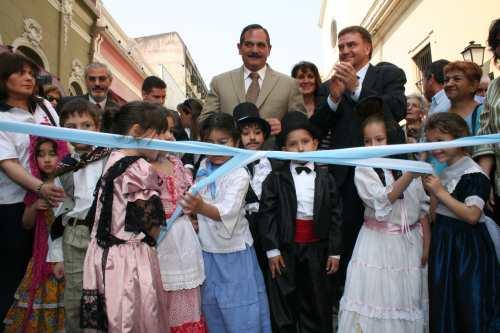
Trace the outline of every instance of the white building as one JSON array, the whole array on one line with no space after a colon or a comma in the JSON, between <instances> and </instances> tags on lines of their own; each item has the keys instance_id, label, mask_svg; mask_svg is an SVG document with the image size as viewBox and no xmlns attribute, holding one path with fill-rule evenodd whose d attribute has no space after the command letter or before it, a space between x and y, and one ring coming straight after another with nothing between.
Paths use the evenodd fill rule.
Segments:
<instances>
[{"instance_id":1,"label":"white building","mask_svg":"<svg viewBox=\"0 0 500 333\"><path fill-rule=\"evenodd\" d=\"M334 63L338 60L338 52L336 46L336 35L341 29L351 25L362 25L372 34L374 50L372 60L373 64L383 61L392 62L404 70L407 77L406 89L408 93L417 91L416 83L420 81L422 68L428 63L439 59L462 60L461 52L472 40L485 46L489 27L492 21L498 18L500 13L500 1L496 0L369 0L348 1L344 0L322 0L319 18L319 25L322 31L322 73L325 79L331 76ZM492 55L487 49L484 55L483 71L497 77L498 73L491 60Z\"/></svg>"},{"instance_id":2,"label":"white building","mask_svg":"<svg viewBox=\"0 0 500 333\"><path fill-rule=\"evenodd\" d=\"M167 84L167 105L174 110L176 105L184 101L185 98L193 98L204 99L208 92L207 88L200 73L185 44L180 36L177 32L170 32L156 35L140 37L135 39L138 46L137 48L146 60L150 67L158 70L157 75L163 78Z\"/></svg>"}]
</instances>

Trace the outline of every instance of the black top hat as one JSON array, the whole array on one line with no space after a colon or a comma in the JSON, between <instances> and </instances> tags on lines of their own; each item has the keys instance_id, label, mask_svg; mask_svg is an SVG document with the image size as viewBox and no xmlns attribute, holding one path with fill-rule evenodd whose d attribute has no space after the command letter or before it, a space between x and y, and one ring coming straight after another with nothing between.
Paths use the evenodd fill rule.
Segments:
<instances>
[{"instance_id":1,"label":"black top hat","mask_svg":"<svg viewBox=\"0 0 500 333\"><path fill-rule=\"evenodd\" d=\"M284 145L286 141L288 134L294 130L303 129L309 132L314 139L319 139L320 135L318 130L309 120L306 114L297 111L288 112L281 120L281 132L278 136L276 142L277 147L281 149Z\"/></svg>"},{"instance_id":2,"label":"black top hat","mask_svg":"<svg viewBox=\"0 0 500 333\"><path fill-rule=\"evenodd\" d=\"M236 123L240 126L250 123L258 123L261 127L264 132L265 139L269 136L270 132L270 127L267 121L261 118L258 109L255 104L248 102L244 102L239 104L234 108L233 113L233 117Z\"/></svg>"}]
</instances>

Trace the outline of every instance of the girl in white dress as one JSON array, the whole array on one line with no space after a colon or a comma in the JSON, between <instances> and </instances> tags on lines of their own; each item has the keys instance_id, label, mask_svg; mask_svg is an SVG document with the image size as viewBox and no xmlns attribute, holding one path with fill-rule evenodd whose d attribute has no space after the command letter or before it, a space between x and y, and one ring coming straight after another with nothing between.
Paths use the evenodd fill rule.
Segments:
<instances>
[{"instance_id":1,"label":"girl in white dress","mask_svg":"<svg viewBox=\"0 0 500 333\"><path fill-rule=\"evenodd\" d=\"M420 179L417 174L395 172L390 170L376 169L368 167L357 167L355 171L355 184L365 207L364 223L359 233L352 257L348 267L344 293L340 303L339 332L387 333L392 332L425 332L427 325L427 288L426 265L429 241L429 228L427 214L427 198ZM371 98L364 103L369 106L362 124L362 130L365 146L388 145L391 136L394 132L390 122L384 119L381 99Z\"/></svg>"}]
</instances>

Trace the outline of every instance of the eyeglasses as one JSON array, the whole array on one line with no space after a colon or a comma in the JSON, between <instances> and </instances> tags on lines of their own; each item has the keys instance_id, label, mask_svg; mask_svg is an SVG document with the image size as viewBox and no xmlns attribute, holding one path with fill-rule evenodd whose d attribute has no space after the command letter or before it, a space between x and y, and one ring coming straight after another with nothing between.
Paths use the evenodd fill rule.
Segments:
<instances>
[{"instance_id":1,"label":"eyeglasses","mask_svg":"<svg viewBox=\"0 0 500 333\"><path fill-rule=\"evenodd\" d=\"M91 82L95 82L98 81L102 82L107 80L108 78L108 76L87 76L87 80Z\"/></svg>"},{"instance_id":2,"label":"eyeglasses","mask_svg":"<svg viewBox=\"0 0 500 333\"><path fill-rule=\"evenodd\" d=\"M57 103L61 100L59 98L52 96L51 97L50 95L45 98L50 102L56 101Z\"/></svg>"}]
</instances>

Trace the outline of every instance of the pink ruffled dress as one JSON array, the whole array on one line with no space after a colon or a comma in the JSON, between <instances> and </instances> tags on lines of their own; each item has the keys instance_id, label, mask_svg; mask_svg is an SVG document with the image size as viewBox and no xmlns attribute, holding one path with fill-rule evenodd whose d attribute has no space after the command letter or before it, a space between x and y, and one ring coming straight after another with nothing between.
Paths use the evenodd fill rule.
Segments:
<instances>
[{"instance_id":1,"label":"pink ruffled dress","mask_svg":"<svg viewBox=\"0 0 500 333\"><path fill-rule=\"evenodd\" d=\"M91 240L86 255L84 266L81 322L86 331L129 332L141 332L156 333L165 332L163 293L157 253L155 248L156 242L147 232L164 221L163 209L160 198L160 179L150 164L143 159L135 157L127 157L119 151L114 151L110 156L99 184L97 197L88 215L95 217L91 235Z\"/></svg>"},{"instance_id":2,"label":"pink ruffled dress","mask_svg":"<svg viewBox=\"0 0 500 333\"><path fill-rule=\"evenodd\" d=\"M200 286L205 278L201 248L195 231L188 217L183 216L176 220L164 239L158 245L158 253L163 286L163 302L168 333L203 333L208 332L201 311L201 301ZM178 200L192 184L192 176L184 167L181 161L176 157L171 155L166 157L172 165L172 174L167 176L164 172L159 172L162 183L161 199L164 207L165 217L169 218L174 211Z\"/></svg>"}]
</instances>

